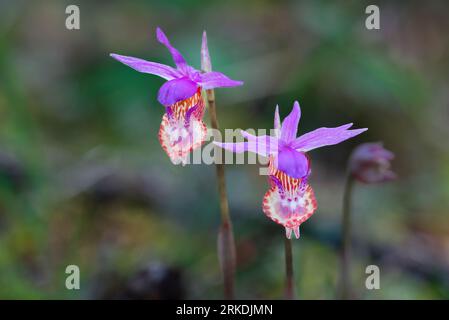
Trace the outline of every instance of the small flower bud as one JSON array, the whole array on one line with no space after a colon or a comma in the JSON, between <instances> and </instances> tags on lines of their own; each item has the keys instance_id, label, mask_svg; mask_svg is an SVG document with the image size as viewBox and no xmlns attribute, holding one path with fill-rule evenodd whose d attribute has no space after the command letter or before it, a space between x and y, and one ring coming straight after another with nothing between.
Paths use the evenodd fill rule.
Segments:
<instances>
[{"instance_id":1,"label":"small flower bud","mask_svg":"<svg viewBox=\"0 0 449 320\"><path fill-rule=\"evenodd\" d=\"M391 161L394 157L394 154L390 151L384 149L382 143L365 143L358 146L353 152L349 160L349 166L350 174L357 180L363 183L377 183L390 181L396 178L396 174L391 169Z\"/></svg>"}]
</instances>

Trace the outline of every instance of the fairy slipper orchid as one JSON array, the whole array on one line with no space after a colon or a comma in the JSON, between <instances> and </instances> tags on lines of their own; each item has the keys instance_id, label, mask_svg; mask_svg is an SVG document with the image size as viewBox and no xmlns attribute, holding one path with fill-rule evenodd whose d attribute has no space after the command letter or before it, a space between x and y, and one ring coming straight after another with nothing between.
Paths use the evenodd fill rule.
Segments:
<instances>
[{"instance_id":1,"label":"fairy slipper orchid","mask_svg":"<svg viewBox=\"0 0 449 320\"><path fill-rule=\"evenodd\" d=\"M168 39L161 29L157 28L156 32L157 40L166 47L172 55L176 68L166 65L137 58L115 54L111 54L111 57L139 72L153 74L168 80L160 88L158 94L158 101L166 108L159 131L159 140L162 146L174 164L186 163L189 152L201 146L206 139L207 128L202 120L204 113L204 103L202 95L202 89L211 89L221 87L232 87L242 85L241 81L232 80L220 72L209 72L203 73L187 64L184 58L178 50L172 46Z\"/></svg>"},{"instance_id":2,"label":"fairy slipper orchid","mask_svg":"<svg viewBox=\"0 0 449 320\"><path fill-rule=\"evenodd\" d=\"M233 143L213 142L222 148L238 153L247 151L256 153L263 156L269 157L269 172L270 190L264 195L263 206L263 211L269 218L285 227L287 238L291 238L292 231L298 239L300 237L299 226L313 214L317 207L316 201L313 190L307 181L311 171L310 162L306 152L323 146L334 145L353 137L367 130L366 128L350 130L352 123L333 128L322 127L297 138L297 130L301 112L299 104L296 100L291 112L281 124L279 114L279 108L276 107L274 122L274 136L254 136L242 130L242 136L248 141Z\"/></svg>"}]
</instances>

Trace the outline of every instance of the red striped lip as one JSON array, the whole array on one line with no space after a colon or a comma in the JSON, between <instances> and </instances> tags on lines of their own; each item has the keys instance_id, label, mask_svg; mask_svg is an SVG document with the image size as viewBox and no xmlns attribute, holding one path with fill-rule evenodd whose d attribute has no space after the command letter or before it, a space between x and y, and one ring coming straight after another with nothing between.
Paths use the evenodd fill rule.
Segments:
<instances>
[{"instance_id":1,"label":"red striped lip","mask_svg":"<svg viewBox=\"0 0 449 320\"><path fill-rule=\"evenodd\" d=\"M204 103L202 95L201 87L199 87L194 95L187 99L179 101L174 104L170 106L172 113L173 118L177 120L184 119L188 110L198 105L198 110L194 111L194 116L198 119L202 119L204 112Z\"/></svg>"},{"instance_id":2,"label":"red striped lip","mask_svg":"<svg viewBox=\"0 0 449 320\"><path fill-rule=\"evenodd\" d=\"M276 168L275 164L276 160L272 154L269 160L269 175L275 177L279 182L284 192L293 196L297 193L298 188L302 182L306 183L307 177L299 178L294 178L290 176L284 172ZM272 188L276 186L272 184Z\"/></svg>"},{"instance_id":3,"label":"red striped lip","mask_svg":"<svg viewBox=\"0 0 449 320\"><path fill-rule=\"evenodd\" d=\"M277 187L271 188L266 193L263 200L263 204L262 208L265 215L275 222L282 225L286 228L286 234L289 239L293 231L296 237L299 238L299 226L313 215L317 208L317 202L313 190L310 185L306 185L305 192L301 195L297 194L297 196L292 199L282 198L278 188Z\"/></svg>"}]
</instances>

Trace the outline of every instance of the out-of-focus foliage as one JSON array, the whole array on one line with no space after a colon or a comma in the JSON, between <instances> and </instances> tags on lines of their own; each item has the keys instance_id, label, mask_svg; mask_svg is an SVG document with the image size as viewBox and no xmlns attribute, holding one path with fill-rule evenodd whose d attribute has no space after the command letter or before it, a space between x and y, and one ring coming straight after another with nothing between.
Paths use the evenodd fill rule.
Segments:
<instances>
[{"instance_id":1,"label":"out-of-focus foliage","mask_svg":"<svg viewBox=\"0 0 449 320\"><path fill-rule=\"evenodd\" d=\"M303 109L299 133L321 126L334 126L349 122L370 130L356 139L311 153L314 169L311 179L318 201L318 211L303 227L301 239L293 243L298 297L334 299L338 272L339 221L346 161L352 149L361 142L380 141L397 155L393 165L399 180L383 186L356 186L354 207L355 243L353 282L360 298L449 298L449 110L449 26L447 1L381 1L381 31L366 31L364 1L126 1L78 1L81 12L81 30L70 31L65 28L65 8L71 1L41 0L0 2L0 298L221 298L221 283L216 251L216 235L219 219L214 167L205 165L174 167L158 145L157 134L163 110L155 98L163 80L153 76L140 74L112 60L107 54L114 52L171 64L169 53L155 39L155 28L160 25L190 63L199 67L202 29L207 29L213 66L231 77L245 81L244 87L216 90L219 120L222 128L271 128L275 104L279 103L282 118L297 98ZM268 184L255 165L228 165L227 172L229 200L235 228L238 256L237 293L239 298L282 298L284 274L282 228L269 221L261 212L261 199ZM381 290L366 291L364 268L371 263L381 266ZM71 292L65 288L65 266L75 264L81 268L81 290Z\"/></svg>"}]
</instances>

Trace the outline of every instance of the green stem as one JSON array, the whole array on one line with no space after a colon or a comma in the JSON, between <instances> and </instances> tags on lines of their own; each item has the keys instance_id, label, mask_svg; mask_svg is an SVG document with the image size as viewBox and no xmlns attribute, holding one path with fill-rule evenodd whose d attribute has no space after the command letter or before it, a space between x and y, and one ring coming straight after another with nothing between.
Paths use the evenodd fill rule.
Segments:
<instances>
[{"instance_id":1,"label":"green stem","mask_svg":"<svg viewBox=\"0 0 449 320\"><path fill-rule=\"evenodd\" d=\"M235 258L235 246L231 221L226 190L225 171L224 164L218 161L216 163L216 169L219 197L221 217L221 224L218 239L219 255L221 267L223 275L224 287L224 295L225 299L234 299ZM214 130L214 136L218 131L218 124L215 101L215 95L213 90L206 90L210 116L211 120L211 125ZM215 145L215 155L222 151Z\"/></svg>"},{"instance_id":2,"label":"green stem","mask_svg":"<svg viewBox=\"0 0 449 320\"><path fill-rule=\"evenodd\" d=\"M340 299L349 299L352 297L351 290L350 268L351 256L351 203L354 180L350 173L348 174L345 185L343 201L342 229L341 234L342 234L341 253L341 283L340 281L341 288L340 295Z\"/></svg>"},{"instance_id":3,"label":"green stem","mask_svg":"<svg viewBox=\"0 0 449 320\"><path fill-rule=\"evenodd\" d=\"M292 254L292 240L285 237L285 252L286 274L286 281L285 294L285 298L289 300L293 300L295 298L294 287L293 261Z\"/></svg>"}]
</instances>

